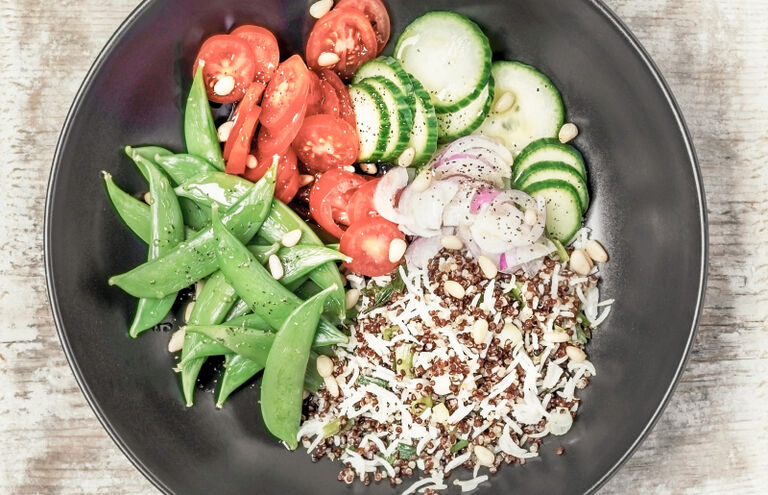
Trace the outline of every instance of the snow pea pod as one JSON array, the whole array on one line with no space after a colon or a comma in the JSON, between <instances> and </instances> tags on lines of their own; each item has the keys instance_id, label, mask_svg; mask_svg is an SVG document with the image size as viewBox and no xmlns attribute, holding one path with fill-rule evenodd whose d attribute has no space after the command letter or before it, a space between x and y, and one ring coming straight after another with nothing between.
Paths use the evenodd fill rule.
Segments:
<instances>
[{"instance_id":1,"label":"snow pea pod","mask_svg":"<svg viewBox=\"0 0 768 495\"><path fill-rule=\"evenodd\" d=\"M224 170L225 164L223 159L214 121L208 100L203 80L203 70L201 65L196 71L186 103L184 114L184 136L187 150L190 154L198 156L206 160L219 170Z\"/></svg>"},{"instance_id":2,"label":"snow pea pod","mask_svg":"<svg viewBox=\"0 0 768 495\"><path fill-rule=\"evenodd\" d=\"M303 400L304 380L309 360L312 341L323 310L325 300L335 287L329 287L300 305L290 314L275 336L272 348L267 357L261 384L261 405L262 417L266 427L272 434L283 441L293 450L298 446L297 434L300 426Z\"/></svg>"},{"instance_id":3,"label":"snow pea pod","mask_svg":"<svg viewBox=\"0 0 768 495\"><path fill-rule=\"evenodd\" d=\"M150 212L150 238L148 244L148 260L153 260L171 251L180 242L184 239L184 226L182 214L177 198L167 178L151 161L146 159L139 153L126 148L127 152L138 168L148 181L151 199ZM176 298L177 293L172 293L160 298L140 298L135 315L129 330L129 335L134 338L161 322L169 312Z\"/></svg>"},{"instance_id":4,"label":"snow pea pod","mask_svg":"<svg viewBox=\"0 0 768 495\"><path fill-rule=\"evenodd\" d=\"M226 208L234 203L245 194L252 184L248 181L236 176L217 171L213 171L200 174L184 182L175 189L177 195L188 198L195 201L198 205L204 205L209 207L215 202Z\"/></svg>"},{"instance_id":5,"label":"snow pea pod","mask_svg":"<svg viewBox=\"0 0 768 495\"><path fill-rule=\"evenodd\" d=\"M179 245L172 251L163 256L147 262L125 273L111 277L109 281L110 285L116 285L135 297L163 297L184 288L216 271L217 265L217 243L213 228L208 228ZM254 236L270 211L274 190L276 171L274 165L263 178L253 186L241 200L228 210L218 224L223 228L222 221L232 233L236 240L247 242Z\"/></svg>"},{"instance_id":6,"label":"snow pea pod","mask_svg":"<svg viewBox=\"0 0 768 495\"><path fill-rule=\"evenodd\" d=\"M347 342L348 336L335 327L321 320L313 344L314 348L328 347L333 345ZM259 315L253 313L226 321L227 326L237 326L262 329L272 331L276 331L276 329L270 325Z\"/></svg>"},{"instance_id":7,"label":"snow pea pod","mask_svg":"<svg viewBox=\"0 0 768 495\"><path fill-rule=\"evenodd\" d=\"M224 321L229 321L243 316L248 314L251 312L250 308L246 302L240 298L235 304L226 317Z\"/></svg>"},{"instance_id":8,"label":"snow pea pod","mask_svg":"<svg viewBox=\"0 0 768 495\"><path fill-rule=\"evenodd\" d=\"M157 155L154 159L157 163L171 179L172 182L177 186L201 174L217 171L218 170L205 160L194 155L186 154L171 154L169 155Z\"/></svg>"},{"instance_id":9,"label":"snow pea pod","mask_svg":"<svg viewBox=\"0 0 768 495\"><path fill-rule=\"evenodd\" d=\"M145 146L131 147L132 150L147 160L157 163L155 159L157 156L161 156L172 155L173 153L167 149L159 146Z\"/></svg>"},{"instance_id":10,"label":"snow pea pod","mask_svg":"<svg viewBox=\"0 0 768 495\"><path fill-rule=\"evenodd\" d=\"M335 261L344 261L347 257L339 252L321 246L303 245L299 245L289 248L280 248L276 253L282 265L285 274L280 279L280 283L284 285L288 285L300 279L325 263ZM247 247L256 257L260 263L266 264L271 254L276 254L270 252L262 246L255 245L251 245Z\"/></svg>"},{"instance_id":11,"label":"snow pea pod","mask_svg":"<svg viewBox=\"0 0 768 495\"><path fill-rule=\"evenodd\" d=\"M149 205L127 193L114 183L113 176L104 170L102 173L108 197L118 215L129 229L146 244L150 243L151 235L150 231L151 227L151 222L150 218L151 214Z\"/></svg>"},{"instance_id":12,"label":"snow pea pod","mask_svg":"<svg viewBox=\"0 0 768 495\"><path fill-rule=\"evenodd\" d=\"M197 335L211 340L225 347L229 353L233 352L253 361L261 363L265 363L275 337L275 333L257 329L225 325L189 325L185 327L187 334Z\"/></svg>"}]
</instances>

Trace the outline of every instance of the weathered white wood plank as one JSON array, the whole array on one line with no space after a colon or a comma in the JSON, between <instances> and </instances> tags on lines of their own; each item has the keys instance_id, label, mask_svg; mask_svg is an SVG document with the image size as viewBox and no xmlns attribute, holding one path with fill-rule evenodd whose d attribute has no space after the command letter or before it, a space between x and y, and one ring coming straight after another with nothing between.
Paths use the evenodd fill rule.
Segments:
<instances>
[{"instance_id":1,"label":"weathered white wood plank","mask_svg":"<svg viewBox=\"0 0 768 495\"><path fill-rule=\"evenodd\" d=\"M639 450L602 492L609 493L761 493L768 482L768 377L768 166L768 3L762 0L607 0L647 47L667 78L687 118L702 165L710 218L711 260L706 307L693 353L682 381L661 420ZM0 187L0 322L0 482L0 493L28 494L51 493L154 493L152 486L136 471L106 435L80 393L58 343L45 296L42 256L42 225L45 188L56 139L70 103L90 63L116 27L135 6L135 0L90 0L55 2L0 0L0 77L5 93L0 110L6 121L0 130L4 154Z\"/></svg>"}]
</instances>

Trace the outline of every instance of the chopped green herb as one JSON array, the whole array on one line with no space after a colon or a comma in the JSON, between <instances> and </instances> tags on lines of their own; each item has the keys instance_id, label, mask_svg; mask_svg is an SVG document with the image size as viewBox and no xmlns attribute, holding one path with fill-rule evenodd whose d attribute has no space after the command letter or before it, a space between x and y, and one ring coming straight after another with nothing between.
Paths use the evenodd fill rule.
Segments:
<instances>
[{"instance_id":1,"label":"chopped green herb","mask_svg":"<svg viewBox=\"0 0 768 495\"><path fill-rule=\"evenodd\" d=\"M340 432L341 428L341 418L337 418L332 421L324 426L322 431L323 433L323 439L328 438Z\"/></svg>"},{"instance_id":2,"label":"chopped green herb","mask_svg":"<svg viewBox=\"0 0 768 495\"><path fill-rule=\"evenodd\" d=\"M394 275L392 279L388 284L365 289L361 292L368 297L373 299L374 304L364 310L359 314L364 315L371 311L387 304L396 293L401 292L404 288L404 283L398 270Z\"/></svg>"},{"instance_id":3,"label":"chopped green herb","mask_svg":"<svg viewBox=\"0 0 768 495\"><path fill-rule=\"evenodd\" d=\"M571 259L566 249L562 243L558 240L553 238L554 239L550 239L556 247L558 257L559 257L562 262L566 263Z\"/></svg>"},{"instance_id":4,"label":"chopped green herb","mask_svg":"<svg viewBox=\"0 0 768 495\"><path fill-rule=\"evenodd\" d=\"M591 338L591 333L589 329L584 328L580 325L576 325L574 334L574 338L573 340L581 344L586 344Z\"/></svg>"},{"instance_id":5,"label":"chopped green herb","mask_svg":"<svg viewBox=\"0 0 768 495\"><path fill-rule=\"evenodd\" d=\"M468 446L468 441L465 439L459 439L450 449L450 453L456 453Z\"/></svg>"},{"instance_id":6,"label":"chopped green herb","mask_svg":"<svg viewBox=\"0 0 768 495\"><path fill-rule=\"evenodd\" d=\"M433 406L433 402L430 396L424 396L419 399L415 400L411 403L410 408L411 413L417 416L421 416L425 411Z\"/></svg>"},{"instance_id":7,"label":"chopped green herb","mask_svg":"<svg viewBox=\"0 0 768 495\"><path fill-rule=\"evenodd\" d=\"M396 373L403 371L408 378L412 377L413 358L412 345L408 343L402 345L395 350L395 364L394 368Z\"/></svg>"},{"instance_id":8,"label":"chopped green herb","mask_svg":"<svg viewBox=\"0 0 768 495\"><path fill-rule=\"evenodd\" d=\"M513 296L523 307L526 305L525 301L522 296L522 290L524 285L521 281L516 281L514 286L510 291Z\"/></svg>"},{"instance_id":9,"label":"chopped green herb","mask_svg":"<svg viewBox=\"0 0 768 495\"><path fill-rule=\"evenodd\" d=\"M388 389L389 383L385 380L377 377L373 377L365 375L360 375L358 379L358 384L363 385L374 384L386 389Z\"/></svg>"},{"instance_id":10,"label":"chopped green herb","mask_svg":"<svg viewBox=\"0 0 768 495\"><path fill-rule=\"evenodd\" d=\"M395 326L390 326L382 332L382 339L386 341L390 341L394 335L398 332L399 332L399 327Z\"/></svg>"},{"instance_id":11,"label":"chopped green herb","mask_svg":"<svg viewBox=\"0 0 768 495\"><path fill-rule=\"evenodd\" d=\"M400 459L406 460L410 460L416 453L416 447L408 444L399 443L397 449Z\"/></svg>"},{"instance_id":12,"label":"chopped green herb","mask_svg":"<svg viewBox=\"0 0 768 495\"><path fill-rule=\"evenodd\" d=\"M581 320L580 321L580 322L585 328L587 327L591 327L592 325L590 321L581 310L576 316L577 321Z\"/></svg>"}]
</instances>

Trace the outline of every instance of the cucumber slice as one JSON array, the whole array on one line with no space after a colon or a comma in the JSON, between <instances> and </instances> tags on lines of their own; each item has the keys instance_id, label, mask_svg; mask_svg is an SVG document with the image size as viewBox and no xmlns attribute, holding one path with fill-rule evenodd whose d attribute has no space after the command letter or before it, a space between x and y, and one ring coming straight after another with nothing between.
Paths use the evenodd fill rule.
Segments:
<instances>
[{"instance_id":1,"label":"cucumber slice","mask_svg":"<svg viewBox=\"0 0 768 495\"><path fill-rule=\"evenodd\" d=\"M500 61L493 64L492 73L496 86L496 99L500 98L506 93L510 93L515 99L510 108L502 112L491 111L486 120L479 128L479 133L501 140L514 155L518 155L526 146L537 139L556 137L564 122L565 112L561 96L554 84L543 74L533 67L519 62Z\"/></svg>"},{"instance_id":2,"label":"cucumber slice","mask_svg":"<svg viewBox=\"0 0 768 495\"><path fill-rule=\"evenodd\" d=\"M404 70L399 62L392 57L388 56L381 56L365 63L357 70L353 79L353 83L358 83L367 78L377 76L382 76L396 84L405 95L412 95L412 87L411 78Z\"/></svg>"},{"instance_id":3,"label":"cucumber slice","mask_svg":"<svg viewBox=\"0 0 768 495\"><path fill-rule=\"evenodd\" d=\"M584 160L580 152L572 146L560 143L558 139L554 138L543 138L532 143L523 150L514 162L512 177L517 178L524 173L527 168L539 162L548 161L555 161L564 163L573 168L586 180L587 175Z\"/></svg>"},{"instance_id":4,"label":"cucumber slice","mask_svg":"<svg viewBox=\"0 0 768 495\"><path fill-rule=\"evenodd\" d=\"M494 79L490 78L486 86L476 99L467 106L455 112L437 114L438 132L438 140L442 143L456 139L470 134L478 128L486 118L494 98Z\"/></svg>"},{"instance_id":5,"label":"cucumber slice","mask_svg":"<svg viewBox=\"0 0 768 495\"><path fill-rule=\"evenodd\" d=\"M419 81L410 77L415 98L413 127L411 133L410 141L408 146L414 150L414 158L411 164L417 166L428 162L436 152L438 135L438 126L435 109L432 104L429 96Z\"/></svg>"},{"instance_id":6,"label":"cucumber slice","mask_svg":"<svg viewBox=\"0 0 768 495\"><path fill-rule=\"evenodd\" d=\"M374 76L363 80L359 85L367 85L371 87L380 95L388 113L390 125L386 146L382 155L378 160L382 161L390 161L396 159L408 145L413 124L413 114L409 99L396 84L382 76Z\"/></svg>"},{"instance_id":7,"label":"cucumber slice","mask_svg":"<svg viewBox=\"0 0 768 495\"><path fill-rule=\"evenodd\" d=\"M515 188L523 191L534 183L554 179L562 180L572 185L576 190L579 196L581 210L582 214L586 213L589 205L589 196L586 182L582 176L572 167L562 162L547 161L537 163L527 168L515 183Z\"/></svg>"},{"instance_id":8,"label":"cucumber slice","mask_svg":"<svg viewBox=\"0 0 768 495\"><path fill-rule=\"evenodd\" d=\"M571 184L562 180L554 179L531 184L524 192L536 198L542 198L546 203L546 232L552 238L556 239L564 244L568 244L581 227L582 223L582 217L578 193Z\"/></svg>"},{"instance_id":9,"label":"cucumber slice","mask_svg":"<svg viewBox=\"0 0 768 495\"><path fill-rule=\"evenodd\" d=\"M406 27L398 38L394 51L394 56L401 64L404 70L420 81L430 96L437 113L453 112L466 106L477 98L484 88L489 78L491 65L491 53L489 41L485 35L474 22L457 13L445 11L431 11L417 18Z\"/></svg>"},{"instance_id":10,"label":"cucumber slice","mask_svg":"<svg viewBox=\"0 0 768 495\"><path fill-rule=\"evenodd\" d=\"M358 136L360 144L359 161L368 162L379 160L386 149L390 128L389 113L380 95L369 85L362 84L349 86L348 91L355 111Z\"/></svg>"}]
</instances>

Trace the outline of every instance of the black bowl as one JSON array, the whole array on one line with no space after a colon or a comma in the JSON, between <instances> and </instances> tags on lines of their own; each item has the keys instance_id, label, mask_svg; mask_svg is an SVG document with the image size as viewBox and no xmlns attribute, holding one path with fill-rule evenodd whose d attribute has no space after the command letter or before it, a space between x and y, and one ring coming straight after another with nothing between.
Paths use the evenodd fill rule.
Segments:
<instances>
[{"instance_id":1,"label":"black bowl","mask_svg":"<svg viewBox=\"0 0 768 495\"><path fill-rule=\"evenodd\" d=\"M50 299L63 347L84 394L110 435L141 472L166 493L394 493L390 485L346 488L335 480L339 465L324 461L313 464L304 452L289 453L266 433L259 418L257 388L241 391L219 412L208 394L198 393L196 407L186 410L181 400L172 356L166 351L168 333L151 332L133 343L125 334L135 301L118 289L106 286L108 276L128 269L145 258L144 248L120 223L105 196L99 171L110 170L121 185L140 191L140 177L121 153L121 145L155 143L182 150L181 107L196 49L207 35L227 31L240 22L265 25L278 34L283 55L300 51L311 24L306 1L156 0L143 3L125 22L100 55L81 88L63 128L51 174L46 211L46 266ZM706 229L703 191L692 145L673 97L646 53L619 20L597 0L425 1L389 0L395 33L424 11L450 8L479 21L491 39L497 58L525 60L549 74L563 94L570 118L583 132L575 142L587 157L593 201L587 222L613 257L603 272L602 294L617 300L613 312L588 348L599 373L585 392L579 418L567 437L546 440L541 456L522 467L505 467L476 493L574 493L595 491L630 455L658 418L683 369L697 322L705 281ZM560 458L553 451L562 444L568 453Z\"/></svg>"}]
</instances>

